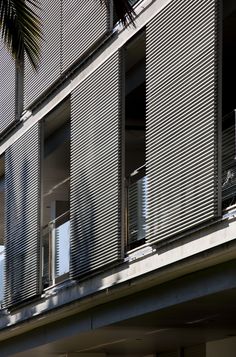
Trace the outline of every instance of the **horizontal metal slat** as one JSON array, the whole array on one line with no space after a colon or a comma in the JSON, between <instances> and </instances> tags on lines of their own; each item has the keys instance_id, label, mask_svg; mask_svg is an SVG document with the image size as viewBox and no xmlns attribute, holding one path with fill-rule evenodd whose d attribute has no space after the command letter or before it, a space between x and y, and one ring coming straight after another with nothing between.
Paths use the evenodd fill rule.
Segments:
<instances>
[{"instance_id":1,"label":"horizontal metal slat","mask_svg":"<svg viewBox=\"0 0 236 357\"><path fill-rule=\"evenodd\" d=\"M6 284L6 291L4 304L8 307L22 302L39 294L41 290L40 281L40 182L40 124L37 123L7 149L5 156L6 198L5 203L6 216L5 229Z\"/></svg>"},{"instance_id":2,"label":"horizontal metal slat","mask_svg":"<svg viewBox=\"0 0 236 357\"><path fill-rule=\"evenodd\" d=\"M148 203L147 238L150 243L170 237L217 215L218 202L217 133L217 113L216 109L217 89L217 73L216 48L218 25L217 2L213 0L200 3L194 0L188 1L179 0L169 3L147 26L147 136L147 166L146 170L148 183L147 190Z\"/></svg>"},{"instance_id":3,"label":"horizontal metal slat","mask_svg":"<svg viewBox=\"0 0 236 357\"><path fill-rule=\"evenodd\" d=\"M61 53L61 5L59 0L42 0L40 4L41 8L37 10L37 13L41 18L43 26L43 39L41 42L41 58L39 67L37 71L33 70L26 56L25 61L25 75L24 98L24 107L27 108L34 102L60 77L61 71Z\"/></svg>"},{"instance_id":4,"label":"horizontal metal slat","mask_svg":"<svg viewBox=\"0 0 236 357\"><path fill-rule=\"evenodd\" d=\"M120 54L116 53L110 58L89 77L84 80L72 94L71 153L71 213L70 217L71 225L71 276L75 277L90 273L94 270L115 262L121 257L121 233L120 222L121 206L120 199L121 195L120 188L121 183L120 146Z\"/></svg>"},{"instance_id":5,"label":"horizontal metal slat","mask_svg":"<svg viewBox=\"0 0 236 357\"><path fill-rule=\"evenodd\" d=\"M16 86L15 79L16 73L15 62L4 46L4 45L1 39L0 44L0 64L1 62L0 71L0 133L6 130L9 126L13 124L16 119L15 114L16 107L15 106L15 99L16 101L15 94Z\"/></svg>"},{"instance_id":6,"label":"horizontal metal slat","mask_svg":"<svg viewBox=\"0 0 236 357\"><path fill-rule=\"evenodd\" d=\"M71 65L83 55L93 46L107 34L109 30L110 15L108 9L98 1L89 0L80 2L71 0L62 2L62 70L63 72L68 69Z\"/></svg>"}]
</instances>

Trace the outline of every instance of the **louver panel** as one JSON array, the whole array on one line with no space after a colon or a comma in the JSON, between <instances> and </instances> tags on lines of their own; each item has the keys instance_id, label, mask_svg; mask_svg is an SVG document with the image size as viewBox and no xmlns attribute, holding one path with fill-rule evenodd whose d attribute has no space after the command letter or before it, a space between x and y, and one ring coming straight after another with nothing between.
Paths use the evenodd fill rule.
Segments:
<instances>
[{"instance_id":1,"label":"louver panel","mask_svg":"<svg viewBox=\"0 0 236 357\"><path fill-rule=\"evenodd\" d=\"M68 1L63 0L62 5L62 23L63 21L62 30L62 71L65 71L89 49L97 43L109 30L109 25L110 21L109 10L106 6L102 5L100 1L90 0L66 0Z\"/></svg>"},{"instance_id":2,"label":"louver panel","mask_svg":"<svg viewBox=\"0 0 236 357\"><path fill-rule=\"evenodd\" d=\"M100 67L89 77L82 82L72 94L71 133L71 207L70 211L71 229L71 262L70 273L73 278L90 272L119 260L121 256L121 229L120 225L121 209L121 174L120 113L120 58L117 52Z\"/></svg>"},{"instance_id":3,"label":"louver panel","mask_svg":"<svg viewBox=\"0 0 236 357\"><path fill-rule=\"evenodd\" d=\"M2 41L0 41L0 91L1 89L0 98L0 134L10 126L15 120L15 65L14 61L3 45Z\"/></svg>"},{"instance_id":4,"label":"louver panel","mask_svg":"<svg viewBox=\"0 0 236 357\"><path fill-rule=\"evenodd\" d=\"M181 0L174 0L147 25L147 162L148 192L148 231L147 238L149 242L155 242L166 238L213 218L218 215L218 175L217 130L218 112L217 105L218 77L217 54L218 16L217 1L213 0L200 1L196 0L185 1Z\"/></svg>"},{"instance_id":5,"label":"louver panel","mask_svg":"<svg viewBox=\"0 0 236 357\"><path fill-rule=\"evenodd\" d=\"M5 233L6 281L5 305L10 306L19 303L40 293L40 217L40 129L39 124L36 124L6 150L5 157L5 181L6 189L5 210L6 214Z\"/></svg>"},{"instance_id":6,"label":"louver panel","mask_svg":"<svg viewBox=\"0 0 236 357\"><path fill-rule=\"evenodd\" d=\"M43 28L43 39L41 45L41 59L39 69L35 72L26 57L25 59L25 77L24 104L25 108L29 107L35 100L51 87L50 86L59 78L61 71L60 67L61 25L61 2L57 0L44 0L40 1L41 10L37 11L42 20Z\"/></svg>"}]
</instances>

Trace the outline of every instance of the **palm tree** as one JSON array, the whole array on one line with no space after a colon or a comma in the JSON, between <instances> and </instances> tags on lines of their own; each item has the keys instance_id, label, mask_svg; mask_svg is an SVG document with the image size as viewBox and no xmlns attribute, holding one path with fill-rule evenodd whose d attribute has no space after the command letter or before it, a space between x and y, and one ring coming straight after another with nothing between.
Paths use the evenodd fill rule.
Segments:
<instances>
[{"instance_id":1,"label":"palm tree","mask_svg":"<svg viewBox=\"0 0 236 357\"><path fill-rule=\"evenodd\" d=\"M22 60L24 53L26 53L33 67L36 69L39 61L40 47L40 42L42 37L41 30L41 25L40 18L36 15L35 11L39 6L39 0L0 0L0 26L2 38L4 43L14 58L18 61Z\"/></svg>"},{"instance_id":2,"label":"palm tree","mask_svg":"<svg viewBox=\"0 0 236 357\"><path fill-rule=\"evenodd\" d=\"M130 0L113 0L114 10L115 13L118 19L122 19L121 20L124 25L127 25L130 21L133 25L134 23L134 17L135 13L132 5ZM105 4L108 8L111 0L100 0L102 4Z\"/></svg>"},{"instance_id":3,"label":"palm tree","mask_svg":"<svg viewBox=\"0 0 236 357\"><path fill-rule=\"evenodd\" d=\"M28 56L31 64L36 69L38 65L40 56L40 43L42 39L41 21L36 12L40 5L40 0L0 0L0 28L3 41L14 58L18 61L22 60L24 53ZM133 8L128 0L113 0L115 14L120 18L124 25L127 25L129 21L134 24L134 12ZM101 2L102 5L109 6L110 0L96 0Z\"/></svg>"}]
</instances>

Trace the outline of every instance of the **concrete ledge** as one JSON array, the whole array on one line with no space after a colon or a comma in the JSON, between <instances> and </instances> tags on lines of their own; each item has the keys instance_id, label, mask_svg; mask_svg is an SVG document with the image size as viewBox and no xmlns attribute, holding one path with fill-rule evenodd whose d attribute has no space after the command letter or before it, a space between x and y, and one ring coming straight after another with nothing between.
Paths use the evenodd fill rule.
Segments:
<instances>
[{"instance_id":1,"label":"concrete ledge","mask_svg":"<svg viewBox=\"0 0 236 357\"><path fill-rule=\"evenodd\" d=\"M68 281L59 285L53 286L45 291L40 300L32 302L10 313L3 311L0 317L0 340L12 335L18 334L27 329L60 319L105 303L169 281L190 273L228 261L236 258L236 219L230 216L229 218L172 244L167 247L152 251L150 255L140 256L130 262L125 262L114 268L103 272L86 280L80 282L74 281Z\"/></svg>"}]
</instances>

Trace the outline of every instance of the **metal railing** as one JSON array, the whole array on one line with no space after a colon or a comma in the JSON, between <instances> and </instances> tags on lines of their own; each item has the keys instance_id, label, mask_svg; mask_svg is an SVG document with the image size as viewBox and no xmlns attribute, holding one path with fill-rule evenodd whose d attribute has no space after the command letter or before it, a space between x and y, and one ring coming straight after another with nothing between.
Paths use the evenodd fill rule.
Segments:
<instances>
[{"instance_id":1,"label":"metal railing","mask_svg":"<svg viewBox=\"0 0 236 357\"><path fill-rule=\"evenodd\" d=\"M42 253L43 263L43 283L44 287L54 284L62 280L67 276L69 272L70 254L70 213L71 212L67 211L50 222L46 228L45 226L43 237L43 249Z\"/></svg>"},{"instance_id":2,"label":"metal railing","mask_svg":"<svg viewBox=\"0 0 236 357\"><path fill-rule=\"evenodd\" d=\"M131 249L141 244L145 241L146 231L146 221L147 209L146 205L147 199L147 180L145 170L145 164L134 171L129 177L126 181L127 191L127 248Z\"/></svg>"}]
</instances>

